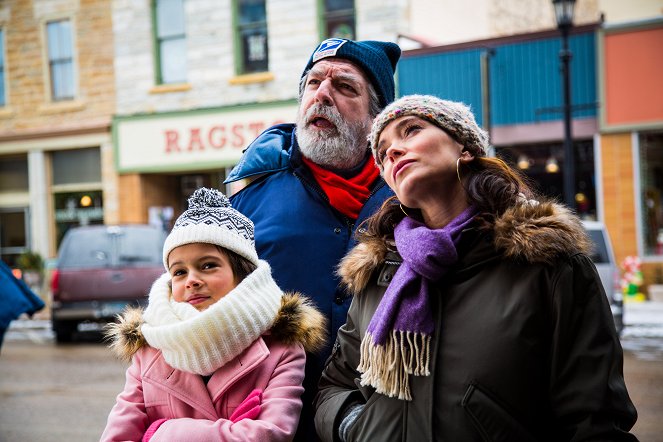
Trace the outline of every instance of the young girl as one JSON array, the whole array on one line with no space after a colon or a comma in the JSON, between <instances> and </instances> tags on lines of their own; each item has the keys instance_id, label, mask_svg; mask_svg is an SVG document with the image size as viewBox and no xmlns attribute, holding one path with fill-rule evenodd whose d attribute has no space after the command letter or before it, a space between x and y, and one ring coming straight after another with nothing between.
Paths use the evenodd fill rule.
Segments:
<instances>
[{"instance_id":1,"label":"young girl","mask_svg":"<svg viewBox=\"0 0 663 442\"><path fill-rule=\"evenodd\" d=\"M126 384L108 418L101 441L248 440L291 440L295 432L302 405L305 351L315 351L324 344L324 318L306 299L296 294L284 295L273 280L268 263L258 259L254 245L253 223L231 207L228 198L216 190L200 188L189 198L189 209L178 218L164 245L163 258L167 273L155 281L149 295L149 305L145 310L133 309L125 312L118 323L110 326L108 334L112 341L111 347L120 357L132 361L126 373Z\"/></svg>"}]
</instances>

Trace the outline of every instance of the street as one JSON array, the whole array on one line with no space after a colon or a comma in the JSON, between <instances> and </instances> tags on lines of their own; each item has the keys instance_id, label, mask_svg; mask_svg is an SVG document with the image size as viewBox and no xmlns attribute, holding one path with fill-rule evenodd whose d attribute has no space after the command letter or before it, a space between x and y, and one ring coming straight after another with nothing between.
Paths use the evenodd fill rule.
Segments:
<instances>
[{"instance_id":1,"label":"street","mask_svg":"<svg viewBox=\"0 0 663 442\"><path fill-rule=\"evenodd\" d=\"M86 342L57 346L52 337L44 339L40 331L29 330L25 332L14 332L14 336L6 336L0 355L0 442L29 441L35 442L62 441L99 441L108 414L124 384L125 365L115 359L104 345L98 342Z\"/></svg>"},{"instance_id":2,"label":"street","mask_svg":"<svg viewBox=\"0 0 663 442\"><path fill-rule=\"evenodd\" d=\"M54 441L85 442L98 440L105 425L107 415L123 385L126 365L116 360L95 333L81 334L77 343L56 346L47 320L20 320L14 322L7 334L0 355L0 442L47 442ZM642 303L625 305L624 321L626 326L622 334L622 343L625 351L624 372L627 386L640 417L632 431L643 442L662 440L663 428L663 328L663 304Z\"/></svg>"},{"instance_id":3,"label":"street","mask_svg":"<svg viewBox=\"0 0 663 442\"><path fill-rule=\"evenodd\" d=\"M632 431L643 442L651 442L663 440L663 387L663 303L636 303L624 305L624 322L626 326L621 336L622 345L625 354L624 369L624 374L628 390L638 412L638 420Z\"/></svg>"}]
</instances>

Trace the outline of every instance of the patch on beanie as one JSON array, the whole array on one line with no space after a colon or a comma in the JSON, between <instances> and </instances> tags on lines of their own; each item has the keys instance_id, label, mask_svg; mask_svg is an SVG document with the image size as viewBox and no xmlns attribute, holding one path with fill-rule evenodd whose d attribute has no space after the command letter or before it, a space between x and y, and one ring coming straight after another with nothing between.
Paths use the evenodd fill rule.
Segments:
<instances>
[{"instance_id":1,"label":"patch on beanie","mask_svg":"<svg viewBox=\"0 0 663 442\"><path fill-rule=\"evenodd\" d=\"M210 226L217 226L224 227L250 241L253 242L254 238L253 232L254 232L253 224L244 216L232 208L228 197L215 189L199 188L188 198L189 209L182 214L177 220L173 228L173 230L186 226L204 224Z\"/></svg>"},{"instance_id":2,"label":"patch on beanie","mask_svg":"<svg viewBox=\"0 0 663 442\"><path fill-rule=\"evenodd\" d=\"M339 49L347 42L347 40L338 38L331 38L322 42L313 54L311 62L314 63L318 61L323 58L334 57Z\"/></svg>"}]
</instances>

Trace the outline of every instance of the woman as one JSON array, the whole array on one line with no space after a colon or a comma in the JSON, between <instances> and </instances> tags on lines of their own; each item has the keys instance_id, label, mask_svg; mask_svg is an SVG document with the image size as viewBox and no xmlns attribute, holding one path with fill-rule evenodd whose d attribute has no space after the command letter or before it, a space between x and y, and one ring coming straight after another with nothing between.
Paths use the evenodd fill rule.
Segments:
<instances>
[{"instance_id":1,"label":"woman","mask_svg":"<svg viewBox=\"0 0 663 442\"><path fill-rule=\"evenodd\" d=\"M346 323L342 328L322 377L316 403L316 429L323 440L360 441L407 441L636 440L628 431L636 421L636 411L628 395L622 373L622 352L607 300L594 266L587 254L590 243L577 217L564 207L553 202L536 200L525 182L501 160L486 157L488 138L465 105L432 97L412 95L393 102L375 119L369 141L382 176L396 194L370 219L357 247L342 261L339 272L354 297Z\"/></svg>"}]
</instances>

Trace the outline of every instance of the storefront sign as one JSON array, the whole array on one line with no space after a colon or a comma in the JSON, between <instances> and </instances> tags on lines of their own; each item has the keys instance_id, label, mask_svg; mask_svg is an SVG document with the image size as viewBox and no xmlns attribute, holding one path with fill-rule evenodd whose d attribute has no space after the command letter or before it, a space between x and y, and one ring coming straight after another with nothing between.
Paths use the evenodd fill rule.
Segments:
<instances>
[{"instance_id":1,"label":"storefront sign","mask_svg":"<svg viewBox=\"0 0 663 442\"><path fill-rule=\"evenodd\" d=\"M77 222L83 225L87 225L89 221L96 221L103 220L103 208L99 207L85 208L79 208L69 207L64 209L59 209L55 211L55 218L56 222Z\"/></svg>"},{"instance_id":2,"label":"storefront sign","mask_svg":"<svg viewBox=\"0 0 663 442\"><path fill-rule=\"evenodd\" d=\"M114 121L115 143L119 172L153 172L229 166L238 162L244 148L269 126L280 123L295 121L297 105L289 101L286 105L234 107L207 113L196 111L174 115L161 115L119 118Z\"/></svg>"}]
</instances>

